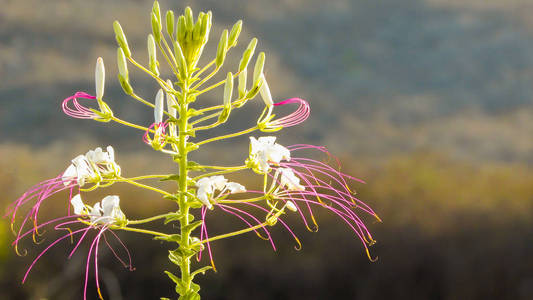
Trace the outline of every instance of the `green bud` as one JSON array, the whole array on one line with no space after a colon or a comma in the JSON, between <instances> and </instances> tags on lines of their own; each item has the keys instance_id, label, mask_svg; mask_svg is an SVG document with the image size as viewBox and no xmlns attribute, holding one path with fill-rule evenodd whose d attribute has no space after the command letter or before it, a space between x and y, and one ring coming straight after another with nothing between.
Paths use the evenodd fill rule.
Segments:
<instances>
[{"instance_id":1,"label":"green bud","mask_svg":"<svg viewBox=\"0 0 533 300\"><path fill-rule=\"evenodd\" d=\"M246 94L246 98L248 99L252 99L259 93L261 85L257 86L252 87L252 89Z\"/></svg>"},{"instance_id":2,"label":"green bud","mask_svg":"<svg viewBox=\"0 0 533 300\"><path fill-rule=\"evenodd\" d=\"M174 34L175 18L174 12L172 10L168 10L166 14L166 26L167 32L170 37L173 37Z\"/></svg>"},{"instance_id":3,"label":"green bud","mask_svg":"<svg viewBox=\"0 0 533 300\"><path fill-rule=\"evenodd\" d=\"M265 60L265 54L266 53L262 52L258 55L254 68L253 79L253 85L255 86L258 84L260 77L263 73L264 66Z\"/></svg>"},{"instance_id":4,"label":"green bud","mask_svg":"<svg viewBox=\"0 0 533 300\"><path fill-rule=\"evenodd\" d=\"M200 41L202 37L201 33L202 29L202 22L204 14L203 12L200 12L198 19L195 25L194 26L192 37L193 41L196 41L194 42Z\"/></svg>"},{"instance_id":5,"label":"green bud","mask_svg":"<svg viewBox=\"0 0 533 300\"><path fill-rule=\"evenodd\" d=\"M223 64L226 54L228 39L228 31L229 30L225 29L222 34L219 42L217 51L216 60L216 66L219 67Z\"/></svg>"},{"instance_id":6,"label":"green bud","mask_svg":"<svg viewBox=\"0 0 533 300\"><path fill-rule=\"evenodd\" d=\"M156 15L152 12L151 17L151 21L153 34L156 41L159 43L161 39L161 29L162 29L161 25L160 20L158 20Z\"/></svg>"},{"instance_id":7,"label":"green bud","mask_svg":"<svg viewBox=\"0 0 533 300\"><path fill-rule=\"evenodd\" d=\"M202 43L204 44L207 43L211 27L212 13L210 10L207 14L205 14L202 20L202 25L201 34L203 37Z\"/></svg>"},{"instance_id":8,"label":"green bud","mask_svg":"<svg viewBox=\"0 0 533 300\"><path fill-rule=\"evenodd\" d=\"M151 33L148 35L147 44L149 59L149 67L152 72L153 73L158 76L160 76L159 75L156 52L156 46L154 38Z\"/></svg>"},{"instance_id":9,"label":"green bud","mask_svg":"<svg viewBox=\"0 0 533 300\"><path fill-rule=\"evenodd\" d=\"M123 50L126 57L130 57L131 56L131 52L128 46L128 44L124 33L121 26L118 21L114 21L113 26L116 38L118 44Z\"/></svg>"},{"instance_id":10,"label":"green bud","mask_svg":"<svg viewBox=\"0 0 533 300\"><path fill-rule=\"evenodd\" d=\"M229 106L224 108L218 118L218 122L221 123L222 123L226 122L229 117L231 110L231 105Z\"/></svg>"},{"instance_id":11,"label":"green bud","mask_svg":"<svg viewBox=\"0 0 533 300\"><path fill-rule=\"evenodd\" d=\"M246 50L244 51L243 56L241 59L239 67L239 71L241 71L247 68L249 62L254 53L257 43L257 38L253 38L250 42Z\"/></svg>"},{"instance_id":12,"label":"green bud","mask_svg":"<svg viewBox=\"0 0 533 300\"><path fill-rule=\"evenodd\" d=\"M231 30L228 43L229 47L233 47L237 45L237 41L242 29L242 20L239 20L239 21L235 23Z\"/></svg>"},{"instance_id":13,"label":"green bud","mask_svg":"<svg viewBox=\"0 0 533 300\"><path fill-rule=\"evenodd\" d=\"M177 40L181 43L183 43L186 35L185 17L182 15L178 18L177 29Z\"/></svg>"},{"instance_id":14,"label":"green bud","mask_svg":"<svg viewBox=\"0 0 533 300\"><path fill-rule=\"evenodd\" d=\"M129 79L129 74L128 72L126 58L122 48L117 48L117 61L119 73L121 76L127 80Z\"/></svg>"},{"instance_id":15,"label":"green bud","mask_svg":"<svg viewBox=\"0 0 533 300\"><path fill-rule=\"evenodd\" d=\"M131 85L130 84L128 79L124 77L120 74L118 74L118 77L120 84L124 91L127 95L131 95L133 94L133 90Z\"/></svg>"},{"instance_id":16,"label":"green bud","mask_svg":"<svg viewBox=\"0 0 533 300\"><path fill-rule=\"evenodd\" d=\"M245 68L239 73L238 80L238 86L239 98L241 99L245 96L246 92L247 73L247 68Z\"/></svg>"},{"instance_id":17,"label":"green bud","mask_svg":"<svg viewBox=\"0 0 533 300\"><path fill-rule=\"evenodd\" d=\"M158 1L154 1L152 12L156 17L160 27L161 27L161 20L160 7Z\"/></svg>"},{"instance_id":18,"label":"green bud","mask_svg":"<svg viewBox=\"0 0 533 300\"><path fill-rule=\"evenodd\" d=\"M193 29L194 24L193 15L192 9L188 6L185 10L185 24L187 31L192 31Z\"/></svg>"},{"instance_id":19,"label":"green bud","mask_svg":"<svg viewBox=\"0 0 533 300\"><path fill-rule=\"evenodd\" d=\"M178 65L178 69L181 77L183 78L186 76L187 72L186 73L187 68L187 64L184 56L183 51L180 45L177 41L173 41L174 47L174 53L177 60Z\"/></svg>"},{"instance_id":20,"label":"green bud","mask_svg":"<svg viewBox=\"0 0 533 300\"><path fill-rule=\"evenodd\" d=\"M223 101L224 107L231 107L231 101L233 89L233 74L230 72L228 72L225 83L224 92L224 96Z\"/></svg>"}]
</instances>

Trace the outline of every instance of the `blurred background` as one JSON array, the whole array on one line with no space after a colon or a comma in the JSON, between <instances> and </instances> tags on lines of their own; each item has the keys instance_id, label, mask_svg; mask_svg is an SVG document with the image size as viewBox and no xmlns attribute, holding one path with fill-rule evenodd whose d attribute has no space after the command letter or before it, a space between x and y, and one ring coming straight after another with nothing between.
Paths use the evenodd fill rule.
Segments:
<instances>
[{"instance_id":1,"label":"blurred background","mask_svg":"<svg viewBox=\"0 0 533 300\"><path fill-rule=\"evenodd\" d=\"M242 18L245 24L238 47L232 50L227 64L233 72L248 41L256 35L259 39L258 49L267 53L266 74L275 100L297 97L308 99L313 111L307 123L280 132L278 139L283 144L307 143L326 146L344 162L343 171L364 179L368 184L354 186L361 198L378 212L384 223L367 222L378 243L370 249L377 262L369 262L360 243L339 219L326 213L318 213L319 233L308 233L297 218L289 219L303 244L302 251L293 250L294 242L282 229L273 229L278 248L275 253L266 242L252 234L212 243L218 272L198 277L203 299L533 299L533 108L533 2L529 0L270 0L199 0L195 1L161 0L161 7L180 13L189 4L195 12L213 10L214 27L203 62L213 57L220 32ZM136 59L147 64L146 35L151 32L149 14L153 1L135 0L47 0L0 0L0 206L5 207L36 182L56 176L67 167L71 158L98 146L114 145L124 176L174 171L175 166L141 142L141 133L120 126L67 118L60 109L61 100L79 90L94 94L94 66L97 56L103 56L107 71L106 99L117 116L147 126L154 114L123 94L116 78L115 43L111 22L120 20ZM7 218L0 221L0 299L81 299L87 245L67 262L69 243L51 250L36 266L25 285L19 284L25 271L40 249L27 240L28 256L17 257L10 245L13 239ZM135 272L126 271L103 246L99 255L104 296L109 299L156 299L173 296L173 286L161 271L174 268L166 262L168 245L135 234L119 233L133 253ZM171 202L123 184L90 194L98 201L104 193L119 193L125 213L134 218L174 209ZM205 164L240 164L247 155L247 137L209 146L194 159ZM250 127L263 104L259 99L233 115L231 122L211 135ZM153 99L157 86L131 67L130 76L134 88L147 99ZM215 212L209 221L214 231L241 227L237 221ZM63 212L66 194L51 199L43 214ZM219 90L196 102L199 106L222 102ZM90 279L90 300L96 296ZM44 244L55 235L51 232Z\"/></svg>"}]
</instances>

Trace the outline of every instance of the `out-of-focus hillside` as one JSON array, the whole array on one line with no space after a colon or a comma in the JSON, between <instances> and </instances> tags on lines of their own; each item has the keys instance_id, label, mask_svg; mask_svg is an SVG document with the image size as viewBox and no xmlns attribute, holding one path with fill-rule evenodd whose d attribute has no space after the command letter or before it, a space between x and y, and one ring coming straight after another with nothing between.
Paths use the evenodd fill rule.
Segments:
<instances>
[{"instance_id":1,"label":"out-of-focus hillside","mask_svg":"<svg viewBox=\"0 0 533 300\"><path fill-rule=\"evenodd\" d=\"M528 139L532 128L531 111L533 104L533 27L522 17L530 11L526 1L514 1L511 6L482 5L475 1L458 2L410 0L362 1L204 1L161 1L162 6L179 11L188 3L196 10L214 10L216 28L210 44L214 49L220 30L242 17L245 25L239 48L233 51L232 62L238 61L243 47L252 36L260 36L260 50L267 51L267 76L275 97L280 99L295 96L305 97L312 104L313 114L306 127L285 132L286 137L301 136L303 140L329 144L334 150L357 155L389 155L393 151L411 151L422 148L437 149L468 160L533 161L533 139ZM140 61L146 61L145 38L150 29L147 13L152 1L49 1L44 6L37 0L14 1L3 0L0 15L0 116L2 140L42 144L67 138L91 136L107 142L123 143L136 150L141 144L130 142L134 134L119 128L109 132L98 124L70 120L60 112L59 101L76 90L93 91L93 67L96 56L103 56L109 73L107 96L115 111L122 117L148 123L151 116L123 95L113 75L116 71L114 54L115 44L111 24L114 19L120 20ZM140 73L134 72L132 81L146 99L154 96L155 86ZM221 101L209 98L204 101Z\"/></svg>"}]
</instances>

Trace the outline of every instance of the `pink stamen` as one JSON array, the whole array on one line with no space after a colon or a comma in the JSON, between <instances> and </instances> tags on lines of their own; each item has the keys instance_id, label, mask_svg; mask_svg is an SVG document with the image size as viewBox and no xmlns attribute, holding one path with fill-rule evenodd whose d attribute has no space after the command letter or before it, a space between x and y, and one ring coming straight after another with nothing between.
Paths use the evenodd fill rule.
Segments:
<instances>
[{"instance_id":1,"label":"pink stamen","mask_svg":"<svg viewBox=\"0 0 533 300\"><path fill-rule=\"evenodd\" d=\"M62 108L65 114L72 117L76 118L85 119L94 119L99 117L93 110L82 105L78 102L78 98L89 99L93 100L97 98L84 92L76 92L74 95L67 98L62 102Z\"/></svg>"},{"instance_id":2,"label":"pink stamen","mask_svg":"<svg viewBox=\"0 0 533 300\"><path fill-rule=\"evenodd\" d=\"M157 136L158 138L157 142L161 145L165 144L166 136L166 130L168 126L168 122L164 122L151 124L150 126L143 136L143 141L148 145L152 144L153 140L149 135L151 130L155 130L154 138L154 140Z\"/></svg>"},{"instance_id":3,"label":"pink stamen","mask_svg":"<svg viewBox=\"0 0 533 300\"><path fill-rule=\"evenodd\" d=\"M279 106L287 104L291 104L295 103L299 104L298 108L292 113L284 117L269 122L269 127L289 127L297 125L305 121L309 117L310 113L310 107L307 101L299 98L291 98L274 104L274 106Z\"/></svg>"}]
</instances>

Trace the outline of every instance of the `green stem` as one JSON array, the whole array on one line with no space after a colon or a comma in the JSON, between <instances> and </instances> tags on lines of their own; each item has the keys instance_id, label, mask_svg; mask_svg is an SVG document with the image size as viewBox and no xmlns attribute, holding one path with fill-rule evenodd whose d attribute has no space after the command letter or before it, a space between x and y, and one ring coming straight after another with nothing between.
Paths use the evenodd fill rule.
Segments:
<instances>
[{"instance_id":1,"label":"green stem","mask_svg":"<svg viewBox=\"0 0 533 300\"><path fill-rule=\"evenodd\" d=\"M137 220L128 220L127 224L129 225L134 224L142 224L165 218L168 216L175 215L175 213L166 213L168 214L164 214L148 218Z\"/></svg>"},{"instance_id":2,"label":"green stem","mask_svg":"<svg viewBox=\"0 0 533 300\"><path fill-rule=\"evenodd\" d=\"M242 135L252 132L260 128L258 126L254 126L254 127L238 132L221 136L216 137L202 141L201 141L195 144L199 146L201 145L212 142L217 141L224 139L230 138Z\"/></svg>"}]
</instances>

